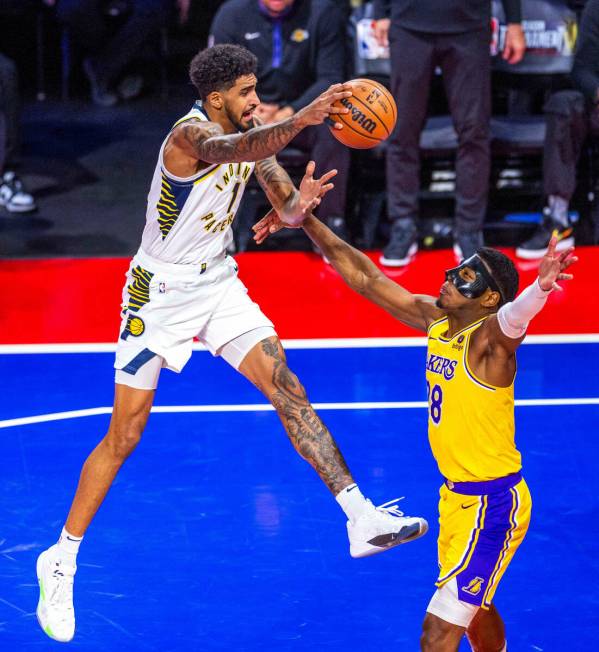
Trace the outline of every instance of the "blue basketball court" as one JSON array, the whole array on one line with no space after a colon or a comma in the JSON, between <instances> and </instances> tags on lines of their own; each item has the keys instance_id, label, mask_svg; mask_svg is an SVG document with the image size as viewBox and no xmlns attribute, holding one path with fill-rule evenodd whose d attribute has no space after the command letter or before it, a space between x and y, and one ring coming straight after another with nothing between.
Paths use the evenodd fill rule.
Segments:
<instances>
[{"instance_id":1,"label":"blue basketball court","mask_svg":"<svg viewBox=\"0 0 599 652\"><path fill-rule=\"evenodd\" d=\"M288 359L339 444L363 492L378 504L402 495L405 512L426 516L432 528L425 538L368 559L350 559L344 515L312 469L293 450L277 418L258 391L222 361L198 350L180 377L164 370L153 413L141 444L124 467L82 544L75 586L77 634L69 649L91 652L108 650L169 652L227 650L325 651L417 650L421 622L436 579L436 504L440 478L427 444L423 345L407 340L380 348L363 341L336 344L289 342ZM597 470L599 408L598 337L540 337L521 347L516 389L517 439L534 502L532 526L498 590L495 602L506 622L509 651L573 652L595 650L598 625L599 478ZM0 510L0 649L13 652L59 648L38 627L35 614L38 593L34 562L40 551L57 539L73 495L81 465L107 428L113 389L112 353L103 345L59 347L2 347L0 377L4 380L0 416L2 499Z\"/></svg>"}]
</instances>

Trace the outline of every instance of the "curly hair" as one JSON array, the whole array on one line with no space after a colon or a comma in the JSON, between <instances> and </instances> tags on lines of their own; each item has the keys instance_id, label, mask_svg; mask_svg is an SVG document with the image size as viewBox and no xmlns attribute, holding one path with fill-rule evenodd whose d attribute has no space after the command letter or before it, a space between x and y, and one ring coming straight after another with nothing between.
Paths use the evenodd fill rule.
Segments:
<instances>
[{"instance_id":1,"label":"curly hair","mask_svg":"<svg viewBox=\"0 0 599 652\"><path fill-rule=\"evenodd\" d=\"M200 51L191 61L189 71L190 79L197 90L201 100L205 101L211 92L230 89L239 77L251 74L256 74L257 66L257 60L254 54L242 46L227 44L221 44Z\"/></svg>"},{"instance_id":2,"label":"curly hair","mask_svg":"<svg viewBox=\"0 0 599 652\"><path fill-rule=\"evenodd\" d=\"M519 283L519 274L512 260L504 254L495 249L487 247L481 247L476 252L487 265L493 277L500 289L504 300L499 305L513 301L518 291Z\"/></svg>"}]
</instances>

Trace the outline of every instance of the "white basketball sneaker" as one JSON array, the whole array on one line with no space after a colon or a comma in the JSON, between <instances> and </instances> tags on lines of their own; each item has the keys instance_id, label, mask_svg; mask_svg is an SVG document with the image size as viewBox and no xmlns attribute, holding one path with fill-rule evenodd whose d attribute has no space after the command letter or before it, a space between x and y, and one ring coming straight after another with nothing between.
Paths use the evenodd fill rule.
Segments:
<instances>
[{"instance_id":1,"label":"white basketball sneaker","mask_svg":"<svg viewBox=\"0 0 599 652\"><path fill-rule=\"evenodd\" d=\"M36 613L40 626L49 637L60 642L69 642L74 637L75 627L75 619L73 603L73 586L76 567L68 566L63 563L56 553L57 545L53 545L39 555L37 562L37 574L40 590L40 595Z\"/></svg>"},{"instance_id":2,"label":"white basketball sneaker","mask_svg":"<svg viewBox=\"0 0 599 652\"><path fill-rule=\"evenodd\" d=\"M424 518L404 516L396 504L401 499L395 499L377 507L373 506L352 525L348 520L347 527L350 544L350 555L355 558L367 557L387 550L398 545L412 541L423 536L428 530L428 523Z\"/></svg>"}]
</instances>

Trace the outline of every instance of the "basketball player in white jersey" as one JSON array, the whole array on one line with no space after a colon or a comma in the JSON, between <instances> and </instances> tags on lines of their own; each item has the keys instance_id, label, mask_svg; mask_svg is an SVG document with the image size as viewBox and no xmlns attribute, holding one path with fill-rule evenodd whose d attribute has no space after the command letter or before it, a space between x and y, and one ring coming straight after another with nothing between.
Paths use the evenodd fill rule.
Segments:
<instances>
[{"instance_id":1,"label":"basketball player in white jersey","mask_svg":"<svg viewBox=\"0 0 599 652\"><path fill-rule=\"evenodd\" d=\"M42 553L36 562L40 593L37 615L42 629L53 639L66 642L74 637L73 581L80 542L125 459L135 450L148 418L162 367L180 372L191 355L193 337L197 337L214 354L222 357L260 389L275 408L296 451L312 465L348 517L347 526L352 557L372 555L421 536L428 530L425 519L406 517L391 503L376 508L362 495L329 431L314 411L299 380L287 366L285 354L271 322L251 300L237 275L236 263L225 253L232 236L230 227L253 168L274 209L290 223L301 222L305 213L315 207L323 194L332 188L333 170L318 180L313 178L314 163L310 163L298 191L273 156L304 128L322 123L330 114L348 111L332 105L339 99L352 95L347 86L336 84L288 119L268 126L254 126L253 113L260 102L256 93L256 57L240 46L220 45L199 53L192 61L189 74L200 98L189 113L178 121L167 136L161 148L148 199L146 223L140 248L131 263L123 292L122 321L115 362L115 402L108 432L84 463L74 500L58 543Z\"/></svg>"}]
</instances>

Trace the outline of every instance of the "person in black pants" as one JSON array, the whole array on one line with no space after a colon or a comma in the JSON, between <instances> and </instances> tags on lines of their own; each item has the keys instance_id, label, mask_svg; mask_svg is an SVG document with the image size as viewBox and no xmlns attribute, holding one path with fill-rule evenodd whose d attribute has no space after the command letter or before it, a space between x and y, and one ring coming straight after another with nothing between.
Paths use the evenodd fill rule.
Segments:
<instances>
[{"instance_id":1,"label":"person in black pants","mask_svg":"<svg viewBox=\"0 0 599 652\"><path fill-rule=\"evenodd\" d=\"M74 40L87 54L82 65L91 86L92 101L101 106L112 106L122 99L130 99L142 92L143 78L139 75L127 75L129 66L138 57L153 35L157 34L161 26L167 23L173 7L173 0L44 0L49 5L55 5L59 21L68 27ZM110 24L111 18L117 21L118 25Z\"/></svg>"},{"instance_id":2,"label":"person in black pants","mask_svg":"<svg viewBox=\"0 0 599 652\"><path fill-rule=\"evenodd\" d=\"M287 118L316 97L332 84L345 81L345 22L342 12L331 0L226 0L215 16L211 27L209 44L232 43L247 47L258 59L258 90L262 102L256 110L257 116L265 125ZM321 125L303 131L289 144L308 153L321 170L336 169L335 190L324 197L318 209L319 216L343 239L347 238L345 219L347 186L350 158L349 150L332 136L327 125Z\"/></svg>"},{"instance_id":3,"label":"person in black pants","mask_svg":"<svg viewBox=\"0 0 599 652\"><path fill-rule=\"evenodd\" d=\"M543 162L543 173L544 193L547 198L544 219L530 239L516 248L516 256L525 259L542 258L546 253L552 233L557 232L558 242L556 251L564 251L574 244L573 228L569 218L569 204L576 187L577 162L588 135L599 136L599 0L588 0L580 19L579 37L571 77L575 89L561 91L551 96L544 107L547 125Z\"/></svg>"},{"instance_id":4,"label":"person in black pants","mask_svg":"<svg viewBox=\"0 0 599 652\"><path fill-rule=\"evenodd\" d=\"M374 0L375 33L380 44L390 46L391 66L391 89L398 105L398 121L390 139L387 155L387 198L389 219L392 223L390 240L380 261L387 266L406 266L417 250L418 226L418 197L420 182L419 140L426 117L431 80L437 65L441 68L451 115L458 138L456 173L454 248L458 257L469 257L483 244L482 227L486 211L490 164L489 126L490 120L490 0ZM520 0L503 0L508 26L503 56L512 64L522 59L525 49L524 35L520 24Z\"/></svg>"},{"instance_id":5,"label":"person in black pants","mask_svg":"<svg viewBox=\"0 0 599 652\"><path fill-rule=\"evenodd\" d=\"M34 198L24 188L14 169L18 163L20 144L20 100L18 86L18 74L15 62L0 53L0 206L10 213L23 213L32 211L36 209Z\"/></svg>"}]
</instances>

